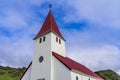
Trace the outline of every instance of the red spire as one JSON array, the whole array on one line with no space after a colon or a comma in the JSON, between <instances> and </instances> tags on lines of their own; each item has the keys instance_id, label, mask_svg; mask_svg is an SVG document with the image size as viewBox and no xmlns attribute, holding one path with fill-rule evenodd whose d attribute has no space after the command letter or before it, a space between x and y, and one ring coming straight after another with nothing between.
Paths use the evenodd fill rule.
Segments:
<instances>
[{"instance_id":1,"label":"red spire","mask_svg":"<svg viewBox=\"0 0 120 80\"><path fill-rule=\"evenodd\" d=\"M64 40L65 40L61 34L58 28L53 16L51 11L50 10L45 21L43 25L42 26L42 27L34 39L38 38L38 37L47 33L52 32Z\"/></svg>"}]
</instances>

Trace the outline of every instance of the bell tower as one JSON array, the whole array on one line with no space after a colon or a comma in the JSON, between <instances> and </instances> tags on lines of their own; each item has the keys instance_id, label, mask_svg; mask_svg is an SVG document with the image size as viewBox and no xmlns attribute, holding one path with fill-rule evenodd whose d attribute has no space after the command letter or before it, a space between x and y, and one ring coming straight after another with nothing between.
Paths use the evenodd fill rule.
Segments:
<instances>
[{"instance_id":1,"label":"bell tower","mask_svg":"<svg viewBox=\"0 0 120 80\"><path fill-rule=\"evenodd\" d=\"M32 63L31 77L30 80L52 80L52 63L51 65L52 57L52 52L55 52L59 54L60 55L65 57L66 56L65 53L65 40L61 34L59 30L52 14L52 11L50 10L46 18L46 19L43 24L40 30L36 36L35 35L34 42L34 53Z\"/></svg>"}]
</instances>

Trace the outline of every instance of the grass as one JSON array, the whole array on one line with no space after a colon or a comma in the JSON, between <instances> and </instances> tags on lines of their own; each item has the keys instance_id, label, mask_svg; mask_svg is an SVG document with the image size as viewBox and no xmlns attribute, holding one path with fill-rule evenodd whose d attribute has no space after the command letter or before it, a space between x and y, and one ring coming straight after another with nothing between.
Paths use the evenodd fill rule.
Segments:
<instances>
[{"instance_id":1,"label":"grass","mask_svg":"<svg viewBox=\"0 0 120 80\"><path fill-rule=\"evenodd\" d=\"M21 76L25 70L26 68L25 67L21 68L16 68L6 67L0 66L0 80L19 80ZM103 78L105 79L103 80L120 80L120 75L119 75L116 73L110 70L105 70L101 71L95 72L102 77Z\"/></svg>"},{"instance_id":2,"label":"grass","mask_svg":"<svg viewBox=\"0 0 120 80\"><path fill-rule=\"evenodd\" d=\"M0 80L19 80L25 69L25 67L21 68L13 68L0 66Z\"/></svg>"},{"instance_id":3,"label":"grass","mask_svg":"<svg viewBox=\"0 0 120 80\"><path fill-rule=\"evenodd\" d=\"M96 72L97 74L104 78L104 80L120 80L120 75L119 75L113 71L111 70L102 70L104 71L100 71Z\"/></svg>"}]
</instances>

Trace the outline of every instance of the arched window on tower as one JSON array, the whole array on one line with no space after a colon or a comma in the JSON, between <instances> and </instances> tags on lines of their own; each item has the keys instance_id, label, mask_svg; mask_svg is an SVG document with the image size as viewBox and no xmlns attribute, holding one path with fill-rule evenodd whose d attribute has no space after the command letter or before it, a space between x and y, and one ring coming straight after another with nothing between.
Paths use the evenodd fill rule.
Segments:
<instances>
[{"instance_id":1,"label":"arched window on tower","mask_svg":"<svg viewBox=\"0 0 120 80\"><path fill-rule=\"evenodd\" d=\"M39 40L39 43L43 42L42 41L41 37Z\"/></svg>"},{"instance_id":2,"label":"arched window on tower","mask_svg":"<svg viewBox=\"0 0 120 80\"><path fill-rule=\"evenodd\" d=\"M58 42L58 37L56 37L56 42Z\"/></svg>"},{"instance_id":3,"label":"arched window on tower","mask_svg":"<svg viewBox=\"0 0 120 80\"><path fill-rule=\"evenodd\" d=\"M59 44L61 44L61 39L59 39Z\"/></svg>"},{"instance_id":4,"label":"arched window on tower","mask_svg":"<svg viewBox=\"0 0 120 80\"><path fill-rule=\"evenodd\" d=\"M45 40L45 35L43 38L43 43Z\"/></svg>"}]
</instances>

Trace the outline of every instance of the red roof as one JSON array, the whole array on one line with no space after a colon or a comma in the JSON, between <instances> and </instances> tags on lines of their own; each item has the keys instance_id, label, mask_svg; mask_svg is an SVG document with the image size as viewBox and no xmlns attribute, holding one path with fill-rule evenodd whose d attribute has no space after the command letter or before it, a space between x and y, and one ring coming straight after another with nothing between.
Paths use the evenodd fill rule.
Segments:
<instances>
[{"instance_id":1,"label":"red roof","mask_svg":"<svg viewBox=\"0 0 120 80\"><path fill-rule=\"evenodd\" d=\"M73 70L80 72L83 72L84 73L92 76L98 78L102 80L105 80L99 76L95 73L90 70L86 67L79 63L75 61L74 61L71 59L67 57L64 57L54 52L52 52L54 56L68 68L68 69Z\"/></svg>"},{"instance_id":2,"label":"red roof","mask_svg":"<svg viewBox=\"0 0 120 80\"><path fill-rule=\"evenodd\" d=\"M34 39L38 38L38 37L47 33L52 32L56 34L58 36L64 40L64 39L59 30L53 16L51 11L49 11L48 16L47 16L45 21L43 25L42 26L42 27Z\"/></svg>"}]
</instances>

